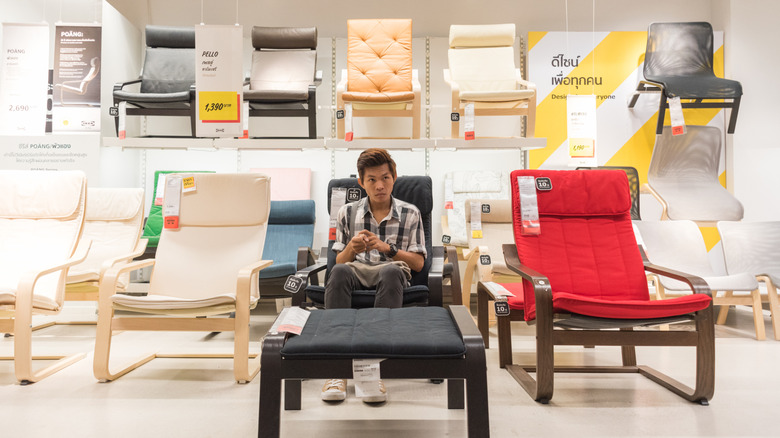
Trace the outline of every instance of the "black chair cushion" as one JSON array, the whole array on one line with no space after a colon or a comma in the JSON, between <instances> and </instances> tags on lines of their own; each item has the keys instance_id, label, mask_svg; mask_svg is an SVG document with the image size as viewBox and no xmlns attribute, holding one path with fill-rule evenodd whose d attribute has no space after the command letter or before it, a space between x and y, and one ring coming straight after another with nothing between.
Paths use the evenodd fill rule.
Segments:
<instances>
[{"instance_id":1,"label":"black chair cushion","mask_svg":"<svg viewBox=\"0 0 780 438\"><path fill-rule=\"evenodd\" d=\"M429 290L427 286L421 285L414 285L403 289L403 306L411 306L416 305L423 306L428 304L429 296ZM374 306L376 290L355 290L352 294L352 308L369 308ZM305 292L307 297L316 305L324 306L324 301L325 287L323 286L311 285L306 287Z\"/></svg>"},{"instance_id":2,"label":"black chair cushion","mask_svg":"<svg viewBox=\"0 0 780 438\"><path fill-rule=\"evenodd\" d=\"M281 351L282 357L300 359L337 358L455 358L463 356L466 350L462 337L448 310L440 307L414 307L394 309L379 308L363 309L336 309L312 311L300 336L290 336Z\"/></svg>"},{"instance_id":3,"label":"black chair cushion","mask_svg":"<svg viewBox=\"0 0 780 438\"><path fill-rule=\"evenodd\" d=\"M195 31L194 27L180 27L152 25L147 25L145 29L146 43L147 47L189 48L194 50L195 46Z\"/></svg>"}]
</instances>

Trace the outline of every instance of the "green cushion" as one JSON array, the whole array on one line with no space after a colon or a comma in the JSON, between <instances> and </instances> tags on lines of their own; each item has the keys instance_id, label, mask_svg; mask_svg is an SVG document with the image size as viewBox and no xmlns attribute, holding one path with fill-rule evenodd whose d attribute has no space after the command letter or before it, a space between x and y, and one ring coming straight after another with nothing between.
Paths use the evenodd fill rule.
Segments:
<instances>
[{"instance_id":1,"label":"green cushion","mask_svg":"<svg viewBox=\"0 0 780 438\"><path fill-rule=\"evenodd\" d=\"M148 239L147 247L157 247L163 226L162 207L161 205L156 205L155 200L157 191L157 187L160 175L164 174L179 173L216 173L213 171L155 171L152 202L148 216L145 225L142 238Z\"/></svg>"}]
</instances>

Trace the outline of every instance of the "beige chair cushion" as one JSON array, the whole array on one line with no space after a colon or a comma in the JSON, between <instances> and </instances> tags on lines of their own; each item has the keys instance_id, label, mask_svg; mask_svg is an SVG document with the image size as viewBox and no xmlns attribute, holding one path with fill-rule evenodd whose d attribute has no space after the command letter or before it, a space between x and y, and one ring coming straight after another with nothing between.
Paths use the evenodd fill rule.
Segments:
<instances>
[{"instance_id":1,"label":"beige chair cushion","mask_svg":"<svg viewBox=\"0 0 780 438\"><path fill-rule=\"evenodd\" d=\"M510 102L528 99L534 95L534 90L499 90L495 91L466 91L460 93L460 99L463 101L498 102Z\"/></svg>"},{"instance_id":2,"label":"beige chair cushion","mask_svg":"<svg viewBox=\"0 0 780 438\"><path fill-rule=\"evenodd\" d=\"M112 296L112 303L128 308L150 310L167 310L178 311L190 309L199 309L211 307L226 306L235 306L235 293L205 297L198 299L188 299L176 297L158 295L144 296L135 296L120 294ZM253 296L249 303L255 303L258 298Z\"/></svg>"},{"instance_id":3,"label":"beige chair cushion","mask_svg":"<svg viewBox=\"0 0 780 438\"><path fill-rule=\"evenodd\" d=\"M347 58L349 95L345 92L344 100L350 99L362 101L368 99L368 94L364 95L355 93L384 94L380 101L412 100L413 96L405 93L412 93L412 21L408 19L366 19L364 20L348 20L348 49Z\"/></svg>"},{"instance_id":4,"label":"beige chair cushion","mask_svg":"<svg viewBox=\"0 0 780 438\"><path fill-rule=\"evenodd\" d=\"M239 270L260 260L262 255L270 203L270 180L263 174L196 174L196 191L182 194L179 229L163 229L157 250L155 267L151 278L148 296L129 299L114 297L114 301L125 306L136 307L140 310L159 307L169 304L177 308L195 308L223 304L235 298ZM253 299L259 297L256 275L250 288Z\"/></svg>"},{"instance_id":5,"label":"beige chair cushion","mask_svg":"<svg viewBox=\"0 0 780 438\"><path fill-rule=\"evenodd\" d=\"M466 230L468 241L468 246L470 250L484 245L489 249L491 257L491 270L493 274L512 275L518 275L507 268L503 255L502 244L512 244L514 240L512 221L511 201L507 199L496 200L492 199L470 199L465 201ZM474 239L471 234L471 203L486 204L490 204L490 213L481 213L483 239Z\"/></svg>"},{"instance_id":6,"label":"beige chair cushion","mask_svg":"<svg viewBox=\"0 0 780 438\"><path fill-rule=\"evenodd\" d=\"M517 81L513 49L510 45L510 47L496 47L449 49L448 53L451 78L459 87L461 94L465 92L505 92L517 90ZM504 96L512 96L511 92ZM524 94L519 93L518 98ZM481 96L477 94L473 96Z\"/></svg>"},{"instance_id":7,"label":"beige chair cushion","mask_svg":"<svg viewBox=\"0 0 780 438\"><path fill-rule=\"evenodd\" d=\"M515 23L507 24L485 25L451 25L449 36L449 48L466 47L501 47L499 46L513 47L515 36Z\"/></svg>"},{"instance_id":8,"label":"beige chair cushion","mask_svg":"<svg viewBox=\"0 0 780 438\"><path fill-rule=\"evenodd\" d=\"M468 245L465 209L465 201L469 199L510 199L509 176L508 172L492 171L454 171L445 175L445 188L447 179L452 181L452 189L453 209L446 210L452 246L464 246Z\"/></svg>"},{"instance_id":9,"label":"beige chair cushion","mask_svg":"<svg viewBox=\"0 0 780 438\"><path fill-rule=\"evenodd\" d=\"M86 176L80 171L43 172L39 171L0 171L0 305L10 305L14 303L20 279L27 273L34 272L63 263L72 255L81 233L84 219L86 190ZM60 271L40 278L36 284L33 295L33 307L47 310L59 310L63 302L64 286L64 276Z\"/></svg>"},{"instance_id":10,"label":"beige chair cushion","mask_svg":"<svg viewBox=\"0 0 780 438\"><path fill-rule=\"evenodd\" d=\"M250 90L244 94L246 100L258 99L263 100L306 100L308 96L308 89L314 78L316 59L316 52L312 50L285 50L283 51L254 51L252 55L252 67L250 79Z\"/></svg>"},{"instance_id":11,"label":"beige chair cushion","mask_svg":"<svg viewBox=\"0 0 780 438\"><path fill-rule=\"evenodd\" d=\"M89 188L86 217L82 239L89 239L92 243L86 259L81 263L69 269L67 281L70 284L91 281L98 281L103 263L107 260L132 253L138 242L142 230L144 191L139 188ZM124 289L129 281L129 275L122 275L119 280L119 286Z\"/></svg>"}]
</instances>

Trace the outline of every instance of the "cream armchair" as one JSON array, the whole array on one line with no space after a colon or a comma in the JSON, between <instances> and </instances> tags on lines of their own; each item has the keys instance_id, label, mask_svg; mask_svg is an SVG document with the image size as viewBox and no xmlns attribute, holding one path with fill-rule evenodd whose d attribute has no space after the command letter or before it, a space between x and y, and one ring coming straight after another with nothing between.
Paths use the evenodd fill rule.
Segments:
<instances>
[{"instance_id":1,"label":"cream armchair","mask_svg":"<svg viewBox=\"0 0 780 438\"><path fill-rule=\"evenodd\" d=\"M153 352L114 374L108 369L113 330L141 330L235 332L233 355L187 355L183 357L234 357L234 379L242 384L249 381L259 372L259 357L249 363L249 313L258 301L258 272L273 262L262 260L270 202L270 180L263 174L180 174L182 178L194 178L194 190L185 192L175 176L167 178L163 205L168 205L180 196L179 229L163 229L155 258L112 267L106 273L100 288L98 329L95 349L94 376L101 381L114 380L160 355ZM117 294L118 279L123 273L154 265L148 296L135 296ZM133 316L116 317L116 310L133 312ZM235 312L235 317L210 317ZM181 357L173 354L164 357ZM137 314L158 315L152 317Z\"/></svg>"},{"instance_id":2,"label":"cream armchair","mask_svg":"<svg viewBox=\"0 0 780 438\"><path fill-rule=\"evenodd\" d=\"M452 113L458 113L462 120L466 103L474 103L474 116L522 115L526 116L526 137L533 137L535 132L536 88L534 84L523 79L521 71L515 68L513 47L515 36L515 24L500 24L498 25L452 25L450 29L448 58L450 68L444 70L444 79L450 85L452 92ZM459 138L460 122L453 120L451 134L453 138Z\"/></svg>"},{"instance_id":3,"label":"cream armchair","mask_svg":"<svg viewBox=\"0 0 780 438\"><path fill-rule=\"evenodd\" d=\"M421 112L421 89L417 70L412 70L412 19L366 19L364 20L348 20L348 46L347 59L348 69L342 70L341 79L337 86L337 110L344 111L346 102L352 104L352 117L412 117L412 139L420 138ZM345 136L345 118L337 118L337 137L342 140Z\"/></svg>"},{"instance_id":4,"label":"cream armchair","mask_svg":"<svg viewBox=\"0 0 780 438\"><path fill-rule=\"evenodd\" d=\"M92 242L89 254L83 262L71 268L68 273L66 291L66 300L80 300L97 301L99 284L108 268L121 263L126 263L143 254L147 241L140 238L143 225L143 212L144 190L139 188L89 188L85 223L82 238ZM129 273L119 277L117 285L118 290L125 290L129 282Z\"/></svg>"},{"instance_id":5,"label":"cream armchair","mask_svg":"<svg viewBox=\"0 0 780 438\"><path fill-rule=\"evenodd\" d=\"M86 199L86 176L80 171L45 172L41 171L0 171L0 332L13 333L15 370L16 379L23 384L36 382L85 357L83 353L68 356L40 357L47 360L58 359L54 363L38 371L33 370L32 361L39 358L32 356L32 315L55 315L63 308L65 284L68 268L83 261L89 249L90 241L79 241L83 229Z\"/></svg>"}]
</instances>

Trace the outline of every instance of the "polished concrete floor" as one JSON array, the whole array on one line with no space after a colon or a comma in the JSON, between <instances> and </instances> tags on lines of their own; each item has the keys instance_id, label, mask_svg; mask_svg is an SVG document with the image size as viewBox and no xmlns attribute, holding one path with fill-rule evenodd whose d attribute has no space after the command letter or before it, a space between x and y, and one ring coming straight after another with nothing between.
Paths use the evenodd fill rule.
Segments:
<instances>
[{"instance_id":1,"label":"polished concrete floor","mask_svg":"<svg viewBox=\"0 0 780 438\"><path fill-rule=\"evenodd\" d=\"M643 377L631 374L556 374L554 398L549 405L535 404L506 372L497 366L496 331L491 332L491 348L487 352L491 437L550 436L594 437L611 436L779 436L776 417L780 403L780 342L773 340L769 316L765 318L768 340L755 341L750 310L738 308L731 311L727 325L716 327L716 393L708 407L689 403ZM58 325L35 332L34 349L35 354L89 353L86 359L38 383L22 387L15 382L12 361L0 361L0 437L251 437L257 435L259 377L244 386L232 381L232 362L228 359L156 359L112 383L98 383L91 374L95 326ZM282 411L282 437L465 437L465 411L446 409L446 387L421 380L386 381L390 399L382 406L368 406L355 399L352 384L346 402L331 404L319 400L321 380L304 381L301 411ZM116 336L113 346L115 365L146 352L231 352L232 334L125 332ZM647 348L638 348L638 362L658 367L690 385L693 381L694 355L692 348ZM556 361L563 364L589 363L620 364L619 347L574 348L557 348ZM513 323L514 363L530 363L533 358L532 331L522 323ZM273 306L265 303L252 318L252 350L258 351L263 333L269 328L275 314ZM13 346L11 338L0 339L0 356L12 355Z\"/></svg>"}]
</instances>

